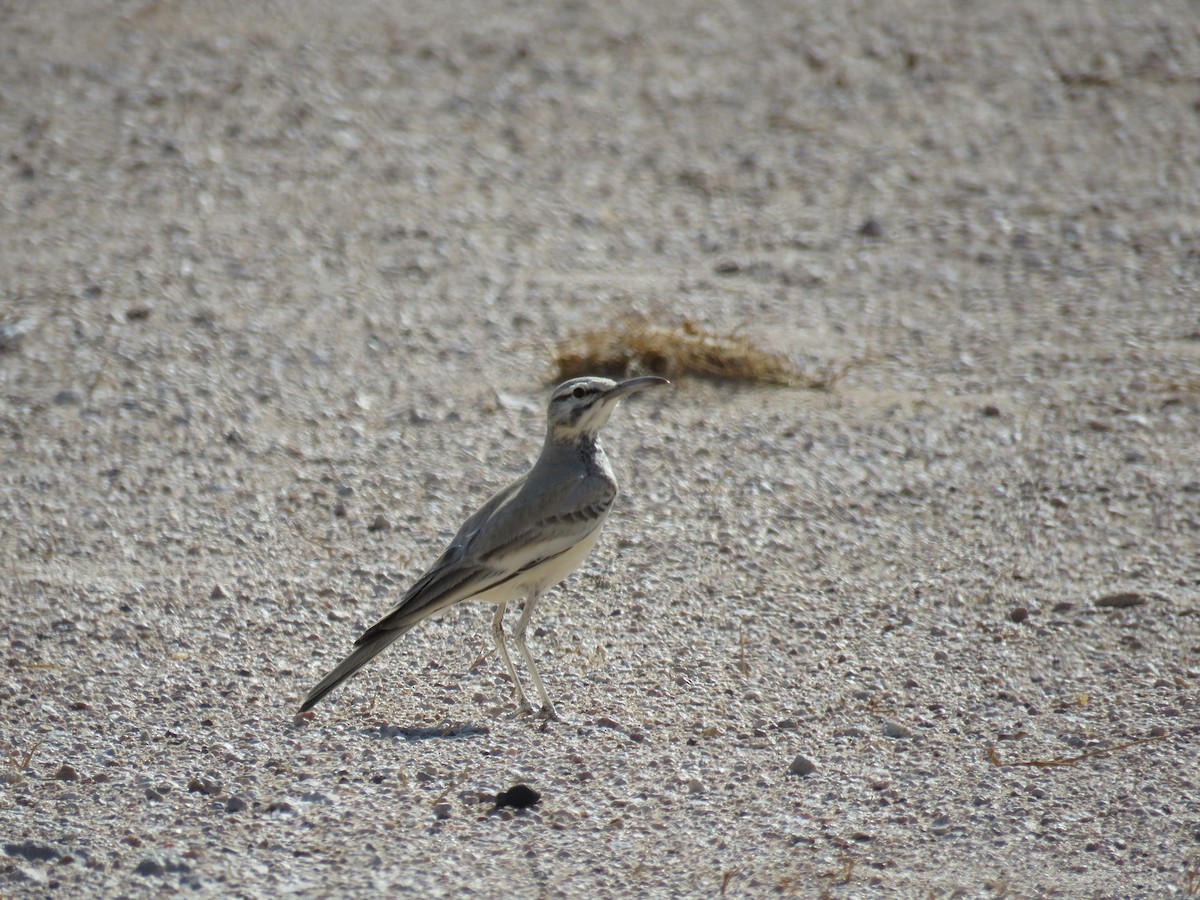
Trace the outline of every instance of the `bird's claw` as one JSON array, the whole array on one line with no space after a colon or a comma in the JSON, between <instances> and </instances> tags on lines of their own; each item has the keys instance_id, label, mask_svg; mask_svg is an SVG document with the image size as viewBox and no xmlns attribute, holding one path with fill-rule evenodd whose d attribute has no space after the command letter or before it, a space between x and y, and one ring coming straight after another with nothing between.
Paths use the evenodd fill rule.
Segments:
<instances>
[{"instance_id":1,"label":"bird's claw","mask_svg":"<svg viewBox=\"0 0 1200 900\"><path fill-rule=\"evenodd\" d=\"M531 705L522 698L517 704L512 716L514 718L518 718L532 714L534 711Z\"/></svg>"}]
</instances>

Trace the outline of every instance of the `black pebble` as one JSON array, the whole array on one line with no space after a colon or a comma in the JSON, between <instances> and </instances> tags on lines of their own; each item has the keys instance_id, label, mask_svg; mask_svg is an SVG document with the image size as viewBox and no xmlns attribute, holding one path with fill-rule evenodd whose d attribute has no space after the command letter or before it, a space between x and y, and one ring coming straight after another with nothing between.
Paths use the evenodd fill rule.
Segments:
<instances>
[{"instance_id":1,"label":"black pebble","mask_svg":"<svg viewBox=\"0 0 1200 900\"><path fill-rule=\"evenodd\" d=\"M858 230L860 236L871 238L882 238L884 231L883 226L878 220L873 217L869 217L863 221Z\"/></svg>"},{"instance_id":2,"label":"black pebble","mask_svg":"<svg viewBox=\"0 0 1200 900\"><path fill-rule=\"evenodd\" d=\"M536 791L524 784L518 784L506 791L500 793L496 796L493 811L508 806L518 809L523 809L537 804L542 796Z\"/></svg>"}]
</instances>

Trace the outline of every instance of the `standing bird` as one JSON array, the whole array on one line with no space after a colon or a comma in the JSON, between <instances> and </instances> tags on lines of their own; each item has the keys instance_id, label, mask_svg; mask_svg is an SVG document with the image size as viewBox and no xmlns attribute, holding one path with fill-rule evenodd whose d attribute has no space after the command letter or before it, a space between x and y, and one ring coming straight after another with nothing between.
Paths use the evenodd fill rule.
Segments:
<instances>
[{"instance_id":1,"label":"standing bird","mask_svg":"<svg viewBox=\"0 0 1200 900\"><path fill-rule=\"evenodd\" d=\"M507 604L524 596L525 606L512 635L543 704L539 714L547 719L558 719L524 639L530 619L540 596L568 576L584 559L596 541L617 494L617 483L597 436L621 399L645 388L670 382L655 375L615 382L603 377L581 377L564 382L553 391L548 406L548 428L542 452L530 471L494 495L464 523L443 554L386 615L357 639L354 651L313 689L299 709L305 712L416 624L449 606L470 599L483 599L498 604L492 622L493 640L512 680L519 714L531 711L505 644L502 620Z\"/></svg>"}]
</instances>

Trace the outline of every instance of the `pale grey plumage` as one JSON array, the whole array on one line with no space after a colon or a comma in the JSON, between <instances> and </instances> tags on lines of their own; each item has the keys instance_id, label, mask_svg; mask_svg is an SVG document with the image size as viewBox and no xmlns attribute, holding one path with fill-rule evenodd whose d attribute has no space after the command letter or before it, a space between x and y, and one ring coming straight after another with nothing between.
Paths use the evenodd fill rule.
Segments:
<instances>
[{"instance_id":1,"label":"pale grey plumage","mask_svg":"<svg viewBox=\"0 0 1200 900\"><path fill-rule=\"evenodd\" d=\"M549 401L547 435L539 458L527 473L494 495L463 524L444 553L391 610L356 641L356 650L323 679L307 697L299 710L303 713L420 621L455 603L475 598L497 603L493 634L522 711L529 708L504 642L501 621L507 604L524 596L526 603L513 635L543 704L542 714L556 716L525 643L525 631L539 596L573 571L593 546L617 493L617 484L597 436L620 399L653 384L667 384L665 379L650 376L619 382L597 377L575 378L556 387Z\"/></svg>"}]
</instances>

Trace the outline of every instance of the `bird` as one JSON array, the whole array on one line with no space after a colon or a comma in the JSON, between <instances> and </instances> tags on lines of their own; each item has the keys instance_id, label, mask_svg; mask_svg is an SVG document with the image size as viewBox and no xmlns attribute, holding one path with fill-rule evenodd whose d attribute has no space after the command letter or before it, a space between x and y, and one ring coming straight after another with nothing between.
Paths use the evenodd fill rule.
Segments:
<instances>
[{"instance_id":1,"label":"bird","mask_svg":"<svg viewBox=\"0 0 1200 900\"><path fill-rule=\"evenodd\" d=\"M298 711L303 714L419 622L455 604L475 598L495 603L491 635L513 685L518 715L533 713L504 641L503 617L508 604L524 598L524 607L512 635L542 704L537 715L551 721L560 719L543 684L526 643L526 631L540 597L574 571L594 546L618 493L617 481L597 435L622 399L650 387L669 384L666 378L648 375L618 381L596 376L575 377L555 387L548 401L546 435L539 457L526 473L496 493L465 521L439 558L380 620L365 631L355 642L355 649L311 690Z\"/></svg>"}]
</instances>

